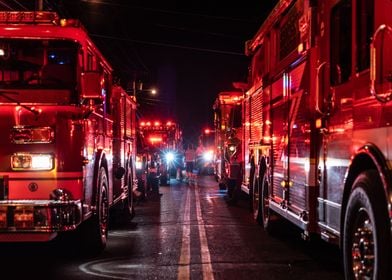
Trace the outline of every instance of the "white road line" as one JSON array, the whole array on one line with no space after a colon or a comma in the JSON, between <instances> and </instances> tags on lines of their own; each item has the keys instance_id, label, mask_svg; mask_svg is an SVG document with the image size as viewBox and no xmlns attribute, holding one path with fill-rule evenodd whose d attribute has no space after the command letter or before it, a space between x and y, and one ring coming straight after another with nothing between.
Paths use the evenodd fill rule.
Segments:
<instances>
[{"instance_id":1,"label":"white road line","mask_svg":"<svg viewBox=\"0 0 392 280\"><path fill-rule=\"evenodd\" d=\"M186 280L190 279L190 189L188 186L186 194L186 200L184 213L183 217L182 240L181 253L179 261L178 274L177 280Z\"/></svg>"},{"instance_id":2,"label":"white road line","mask_svg":"<svg viewBox=\"0 0 392 280\"><path fill-rule=\"evenodd\" d=\"M208 245L204 223L201 212L201 207L199 195L199 189L197 183L195 186L196 214L197 218L200 242L201 258L202 262L203 278L205 280L212 280L214 279L213 272L211 264L211 259L209 250Z\"/></svg>"}]
</instances>

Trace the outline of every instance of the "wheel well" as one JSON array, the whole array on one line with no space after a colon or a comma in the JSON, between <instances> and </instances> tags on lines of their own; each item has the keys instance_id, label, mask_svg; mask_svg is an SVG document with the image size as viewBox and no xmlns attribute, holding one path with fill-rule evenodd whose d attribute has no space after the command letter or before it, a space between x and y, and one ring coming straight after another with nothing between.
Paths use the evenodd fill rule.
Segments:
<instances>
[{"instance_id":1,"label":"wheel well","mask_svg":"<svg viewBox=\"0 0 392 280\"><path fill-rule=\"evenodd\" d=\"M344 186L344 190L342 200L341 212L340 217L340 230L341 234L343 231L345 212L346 214L347 203L355 180L360 174L366 170L370 170L372 169L376 170L381 171L385 163L381 153L374 149L366 148L355 156L350 165L346 178ZM385 193L384 186L383 189L380 189L381 192ZM340 244L342 247L342 238L340 238ZM382 177L380 181L384 181Z\"/></svg>"}]
</instances>

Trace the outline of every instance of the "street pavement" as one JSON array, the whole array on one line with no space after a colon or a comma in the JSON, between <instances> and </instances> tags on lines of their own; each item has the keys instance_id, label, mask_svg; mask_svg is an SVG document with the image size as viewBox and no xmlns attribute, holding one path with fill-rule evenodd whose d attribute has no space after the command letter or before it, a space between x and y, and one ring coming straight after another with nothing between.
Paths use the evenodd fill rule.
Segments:
<instances>
[{"instance_id":1,"label":"street pavement","mask_svg":"<svg viewBox=\"0 0 392 280\"><path fill-rule=\"evenodd\" d=\"M131 221L112 219L107 247L103 253L93 258L86 258L78 255L77 251L71 250L72 244L53 242L46 244L0 244L0 265L3 275L10 275L8 279L47 279L200 279L238 279L315 280L344 279L340 254L337 247L318 240L310 242L301 240L299 229L283 221L273 236L269 235L253 219L245 196L236 206L226 204L226 191L220 190L213 176L200 176L188 184L172 178L169 186L160 186L161 196L149 196L146 200L137 202L135 218Z\"/></svg>"}]
</instances>

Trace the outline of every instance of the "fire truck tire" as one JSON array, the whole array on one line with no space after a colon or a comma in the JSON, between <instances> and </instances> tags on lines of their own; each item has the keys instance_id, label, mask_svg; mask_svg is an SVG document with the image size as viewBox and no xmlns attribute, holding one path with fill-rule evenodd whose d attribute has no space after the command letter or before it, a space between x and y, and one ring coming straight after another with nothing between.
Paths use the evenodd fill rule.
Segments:
<instances>
[{"instance_id":1,"label":"fire truck tire","mask_svg":"<svg viewBox=\"0 0 392 280\"><path fill-rule=\"evenodd\" d=\"M130 219L129 220L133 219L135 215L134 202L134 197L132 181L132 176L130 176L130 178L128 180L128 192L127 197L123 202L123 215L126 219L126 220Z\"/></svg>"},{"instance_id":2,"label":"fire truck tire","mask_svg":"<svg viewBox=\"0 0 392 280\"><path fill-rule=\"evenodd\" d=\"M109 209L108 194L108 179L107 174L105 168L101 167L98 178L98 186L96 208L96 213L88 220L84 223L82 233L82 245L84 250L86 254L90 255L94 255L98 254L103 251L106 246L108 234Z\"/></svg>"},{"instance_id":3,"label":"fire truck tire","mask_svg":"<svg viewBox=\"0 0 392 280\"><path fill-rule=\"evenodd\" d=\"M273 234L277 226L278 221L282 219L274 212L274 211L269 208L270 188L270 182L268 178L269 177L267 173L266 172L263 176L261 186L261 191L260 195L261 197L260 201L261 215L261 222L264 228L268 233Z\"/></svg>"},{"instance_id":4,"label":"fire truck tire","mask_svg":"<svg viewBox=\"0 0 392 280\"><path fill-rule=\"evenodd\" d=\"M134 206L137 201L138 197L142 197L143 194L138 190L135 191L138 193L138 196L135 194L133 189L132 182L132 176L130 173L128 180L128 184L129 184L126 191L126 197L110 208L109 215L109 223L126 223L132 220L135 216L135 210Z\"/></svg>"},{"instance_id":5,"label":"fire truck tire","mask_svg":"<svg viewBox=\"0 0 392 280\"><path fill-rule=\"evenodd\" d=\"M345 279L392 279L390 263L391 263L391 249L390 230L391 226L388 217L387 203L384 195L380 187L382 184L380 179L376 170L370 170L362 173L358 176L353 185L353 189L348 200L347 208L343 223L343 258L345 275Z\"/></svg>"},{"instance_id":6,"label":"fire truck tire","mask_svg":"<svg viewBox=\"0 0 392 280\"><path fill-rule=\"evenodd\" d=\"M254 182L253 185L251 194L252 204L252 208L253 216L255 220L259 225L263 225L263 221L261 213L262 213L261 206L260 196L261 194L261 188L259 180L259 178L256 178L252 181Z\"/></svg>"}]
</instances>

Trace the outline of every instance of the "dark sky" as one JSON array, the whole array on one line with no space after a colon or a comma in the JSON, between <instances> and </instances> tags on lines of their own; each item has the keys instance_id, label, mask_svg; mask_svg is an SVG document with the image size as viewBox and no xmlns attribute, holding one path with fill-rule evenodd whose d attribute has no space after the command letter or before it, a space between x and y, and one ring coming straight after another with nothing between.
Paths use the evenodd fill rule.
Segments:
<instances>
[{"instance_id":1,"label":"dark sky","mask_svg":"<svg viewBox=\"0 0 392 280\"><path fill-rule=\"evenodd\" d=\"M43 0L44 8L58 11L62 16L80 19L101 51L111 64L124 87L131 84L132 80L142 81L145 88L158 87L159 93L156 97L149 96L147 91L138 94L141 105L139 116L145 118L156 118L170 119L179 123L182 128L185 141L195 139L204 127L213 125L212 105L219 91L232 90L232 81L246 81L248 63L248 59L244 54L245 41L252 38L273 6L276 4L277 0L244 0L240 1L188 0L175 1L169 0L152 1L148 0L55 0L49 1ZM15 9L34 8L34 0L0 0L0 9L4 10Z\"/></svg>"}]
</instances>

